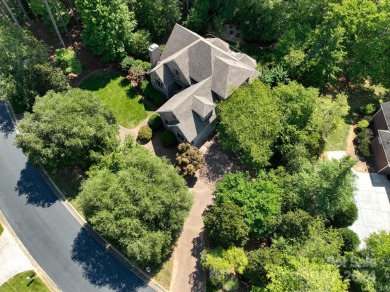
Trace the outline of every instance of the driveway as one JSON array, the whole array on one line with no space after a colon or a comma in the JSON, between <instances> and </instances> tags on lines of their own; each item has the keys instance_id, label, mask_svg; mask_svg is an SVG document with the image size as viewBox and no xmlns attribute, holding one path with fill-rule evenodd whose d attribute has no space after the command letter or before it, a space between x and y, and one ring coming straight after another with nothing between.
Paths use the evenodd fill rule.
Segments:
<instances>
[{"instance_id":1,"label":"driveway","mask_svg":"<svg viewBox=\"0 0 390 292\"><path fill-rule=\"evenodd\" d=\"M155 291L98 243L68 211L35 168L28 162L22 151L14 146L15 130L7 112L4 103L0 101L0 209L12 228L31 255L41 267L62 291Z\"/></svg>"},{"instance_id":2,"label":"driveway","mask_svg":"<svg viewBox=\"0 0 390 292\"><path fill-rule=\"evenodd\" d=\"M357 204L359 213L358 220L349 228L356 232L363 243L364 239L368 237L370 233L376 232L382 230L390 231L390 183L385 176L374 173L353 172L357 175L356 184L357 190L355 194L355 200Z\"/></svg>"}]
</instances>

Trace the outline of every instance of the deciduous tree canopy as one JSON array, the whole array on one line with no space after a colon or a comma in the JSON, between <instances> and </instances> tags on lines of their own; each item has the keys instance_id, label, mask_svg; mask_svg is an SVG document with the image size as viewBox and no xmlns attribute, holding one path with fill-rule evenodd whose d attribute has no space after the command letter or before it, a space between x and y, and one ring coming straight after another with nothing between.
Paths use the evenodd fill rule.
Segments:
<instances>
[{"instance_id":1,"label":"deciduous tree canopy","mask_svg":"<svg viewBox=\"0 0 390 292\"><path fill-rule=\"evenodd\" d=\"M89 172L89 178L82 186L80 197L80 204L87 219L100 234L120 247L124 254L141 266L157 266L165 259L181 229L192 203L192 196L188 191L183 179L166 160L154 156L147 150L140 146L135 146L128 148L124 148L102 158L101 162Z\"/></svg>"},{"instance_id":2,"label":"deciduous tree canopy","mask_svg":"<svg viewBox=\"0 0 390 292\"><path fill-rule=\"evenodd\" d=\"M90 152L104 153L106 151L114 149L118 144L118 136L116 121L113 113L103 106L95 96L89 92L77 89L73 89L65 93L56 93L52 91L48 92L45 96L38 98L33 108L33 113L26 113L24 117L18 124L18 128L20 133L16 138L16 144L23 149L33 163L40 163L49 168L58 168L71 165L80 165L87 168L91 163Z\"/></svg>"}]
</instances>

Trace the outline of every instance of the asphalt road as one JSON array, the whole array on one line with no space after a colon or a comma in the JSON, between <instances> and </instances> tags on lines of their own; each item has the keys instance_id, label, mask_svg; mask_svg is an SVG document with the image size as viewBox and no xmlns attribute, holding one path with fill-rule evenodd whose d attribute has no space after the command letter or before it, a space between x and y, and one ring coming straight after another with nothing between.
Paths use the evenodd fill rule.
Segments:
<instances>
[{"instance_id":1,"label":"asphalt road","mask_svg":"<svg viewBox=\"0 0 390 292\"><path fill-rule=\"evenodd\" d=\"M100 245L80 224L68 211L35 168L30 165L22 151L14 146L15 130L7 112L4 103L0 101L0 209L19 238L31 255L54 282L63 291L75 292L102 291L155 291Z\"/></svg>"}]
</instances>

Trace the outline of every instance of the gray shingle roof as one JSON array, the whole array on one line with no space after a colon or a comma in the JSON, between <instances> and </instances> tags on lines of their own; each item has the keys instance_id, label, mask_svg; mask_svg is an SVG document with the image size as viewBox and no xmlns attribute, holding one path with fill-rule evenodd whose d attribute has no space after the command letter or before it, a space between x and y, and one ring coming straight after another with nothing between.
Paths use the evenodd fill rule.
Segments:
<instances>
[{"instance_id":1,"label":"gray shingle roof","mask_svg":"<svg viewBox=\"0 0 390 292\"><path fill-rule=\"evenodd\" d=\"M381 105L381 106L384 116L386 120L387 125L390 125L390 102L386 102L382 104Z\"/></svg>"},{"instance_id":2,"label":"gray shingle roof","mask_svg":"<svg viewBox=\"0 0 390 292\"><path fill-rule=\"evenodd\" d=\"M188 142L192 142L201 131L208 125L216 119L215 107L213 99L213 92L217 94L223 99L228 98L234 89L246 82L255 78L260 74L255 69L256 65L256 61L252 58L244 54L231 51L229 45L225 42L217 38L206 39L181 26L176 24L169 38L164 51L161 56L161 59L157 66L150 71L157 73L157 75L163 74L161 80L165 83L165 79L170 82L175 78L172 73L169 75L166 70L173 72L177 72L179 80L190 87L178 93L166 102L163 106L158 109L159 113L168 112L172 112L175 116L178 122L172 127L178 127L186 138ZM191 85L191 79L198 83Z\"/></svg>"},{"instance_id":3,"label":"gray shingle roof","mask_svg":"<svg viewBox=\"0 0 390 292\"><path fill-rule=\"evenodd\" d=\"M388 162L390 162L390 131L386 130L378 130L378 136L380 137L381 145L382 145L386 155Z\"/></svg>"}]
</instances>

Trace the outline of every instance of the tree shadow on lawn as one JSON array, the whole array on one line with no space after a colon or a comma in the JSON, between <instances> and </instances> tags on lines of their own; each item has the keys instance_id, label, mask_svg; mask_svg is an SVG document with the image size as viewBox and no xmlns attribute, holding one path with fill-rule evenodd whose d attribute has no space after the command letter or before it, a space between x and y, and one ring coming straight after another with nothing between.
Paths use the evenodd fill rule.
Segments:
<instances>
[{"instance_id":1,"label":"tree shadow on lawn","mask_svg":"<svg viewBox=\"0 0 390 292\"><path fill-rule=\"evenodd\" d=\"M11 119L7 111L6 106L4 101L0 101L0 132L4 134L5 137L8 137L9 134L13 133L15 129Z\"/></svg>"},{"instance_id":2,"label":"tree shadow on lawn","mask_svg":"<svg viewBox=\"0 0 390 292\"><path fill-rule=\"evenodd\" d=\"M27 204L29 204L40 207L45 208L49 207L55 203L59 200L57 196L47 183L38 169L37 169L28 162L27 161L25 168L21 171L20 176L15 189L18 193L19 196L26 196Z\"/></svg>"},{"instance_id":3,"label":"tree shadow on lawn","mask_svg":"<svg viewBox=\"0 0 390 292\"><path fill-rule=\"evenodd\" d=\"M107 287L112 290L117 291L155 291L149 288L146 283L137 276L124 264L102 246L84 226L76 237L72 246L71 256L72 260L81 266L84 277L94 285L98 287Z\"/></svg>"},{"instance_id":4,"label":"tree shadow on lawn","mask_svg":"<svg viewBox=\"0 0 390 292\"><path fill-rule=\"evenodd\" d=\"M114 72L106 71L108 72L103 73L101 72L94 75L88 77L84 80L81 83L79 87L82 89L90 91L97 91L101 89L106 87L112 80L116 79L121 76L120 75Z\"/></svg>"}]
</instances>

